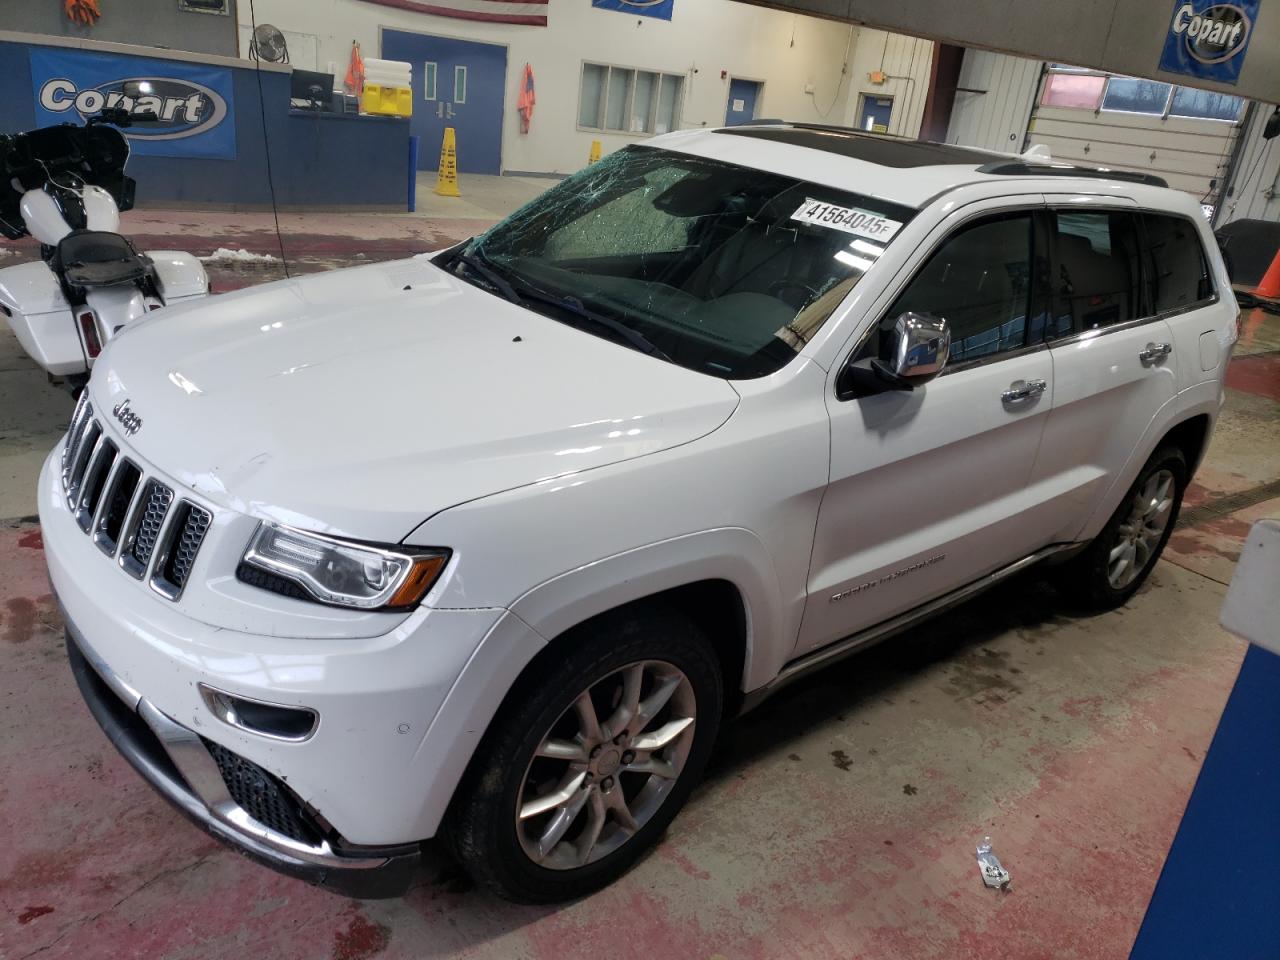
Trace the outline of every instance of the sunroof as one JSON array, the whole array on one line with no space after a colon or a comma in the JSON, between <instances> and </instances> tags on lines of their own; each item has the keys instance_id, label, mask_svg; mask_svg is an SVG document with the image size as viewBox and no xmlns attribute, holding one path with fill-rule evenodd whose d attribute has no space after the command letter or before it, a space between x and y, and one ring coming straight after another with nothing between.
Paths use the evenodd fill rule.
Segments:
<instances>
[{"instance_id":1,"label":"sunroof","mask_svg":"<svg viewBox=\"0 0 1280 960\"><path fill-rule=\"evenodd\" d=\"M992 161L994 154L951 145L910 140L848 129L786 124L747 125L717 129L717 133L772 141L819 150L889 167L904 168L938 165L959 165L978 166Z\"/></svg>"}]
</instances>

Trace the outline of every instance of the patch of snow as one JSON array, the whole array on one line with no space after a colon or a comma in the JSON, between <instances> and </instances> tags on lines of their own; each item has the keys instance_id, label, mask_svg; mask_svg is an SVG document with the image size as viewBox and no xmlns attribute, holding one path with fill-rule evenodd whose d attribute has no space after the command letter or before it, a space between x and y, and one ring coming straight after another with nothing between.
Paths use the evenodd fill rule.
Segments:
<instances>
[{"instance_id":1,"label":"patch of snow","mask_svg":"<svg viewBox=\"0 0 1280 960\"><path fill-rule=\"evenodd\" d=\"M256 263L279 262L277 257L267 254L257 254L241 248L236 250L220 247L209 256L198 258L204 262Z\"/></svg>"}]
</instances>

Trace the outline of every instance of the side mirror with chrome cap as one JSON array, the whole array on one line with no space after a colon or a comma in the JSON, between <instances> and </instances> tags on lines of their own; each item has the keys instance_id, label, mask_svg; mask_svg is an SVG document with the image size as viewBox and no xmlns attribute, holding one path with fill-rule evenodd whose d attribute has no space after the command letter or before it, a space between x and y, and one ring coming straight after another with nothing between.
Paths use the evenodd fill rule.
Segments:
<instances>
[{"instance_id":1,"label":"side mirror with chrome cap","mask_svg":"<svg viewBox=\"0 0 1280 960\"><path fill-rule=\"evenodd\" d=\"M870 357L850 362L841 375L837 386L841 399L872 395L893 390L909 391L928 382L941 373L949 357L951 336L947 319L926 314L909 311L898 316L889 330L881 332L886 341L879 353L888 360Z\"/></svg>"}]
</instances>

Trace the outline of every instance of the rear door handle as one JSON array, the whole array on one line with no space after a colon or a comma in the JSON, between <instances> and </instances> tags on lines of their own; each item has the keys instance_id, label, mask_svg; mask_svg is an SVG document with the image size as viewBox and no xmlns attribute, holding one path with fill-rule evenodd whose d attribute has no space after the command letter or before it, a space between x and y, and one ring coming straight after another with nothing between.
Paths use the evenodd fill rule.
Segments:
<instances>
[{"instance_id":1,"label":"rear door handle","mask_svg":"<svg viewBox=\"0 0 1280 960\"><path fill-rule=\"evenodd\" d=\"M1009 388L1001 394L1002 401L1007 404L1021 403L1035 398L1044 393L1047 387L1046 381L1042 379L1032 379L1030 380L1017 380L1010 384Z\"/></svg>"},{"instance_id":2,"label":"rear door handle","mask_svg":"<svg viewBox=\"0 0 1280 960\"><path fill-rule=\"evenodd\" d=\"M1137 355L1144 366L1151 366L1159 363L1170 355L1173 349L1172 344L1166 342L1158 343L1151 342Z\"/></svg>"}]
</instances>

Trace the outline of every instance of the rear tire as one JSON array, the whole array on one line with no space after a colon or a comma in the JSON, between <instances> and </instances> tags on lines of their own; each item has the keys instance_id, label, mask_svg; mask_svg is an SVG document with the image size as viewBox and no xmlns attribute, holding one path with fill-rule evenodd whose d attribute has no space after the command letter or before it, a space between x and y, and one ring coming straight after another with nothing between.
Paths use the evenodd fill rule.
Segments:
<instances>
[{"instance_id":1,"label":"rear tire","mask_svg":"<svg viewBox=\"0 0 1280 960\"><path fill-rule=\"evenodd\" d=\"M554 654L540 658L512 691L473 757L444 822L444 840L456 858L478 883L505 899L528 903L552 903L582 896L613 882L659 839L702 774L721 720L723 695L719 661L708 641L689 619L665 607L634 605L598 617L558 640Z\"/></svg>"},{"instance_id":2,"label":"rear tire","mask_svg":"<svg viewBox=\"0 0 1280 960\"><path fill-rule=\"evenodd\" d=\"M1104 528L1084 551L1060 568L1057 579L1059 586L1089 609L1103 611L1121 606L1142 586L1161 554L1176 523L1189 473L1185 456L1179 447L1165 446L1158 449L1147 462Z\"/></svg>"}]
</instances>

